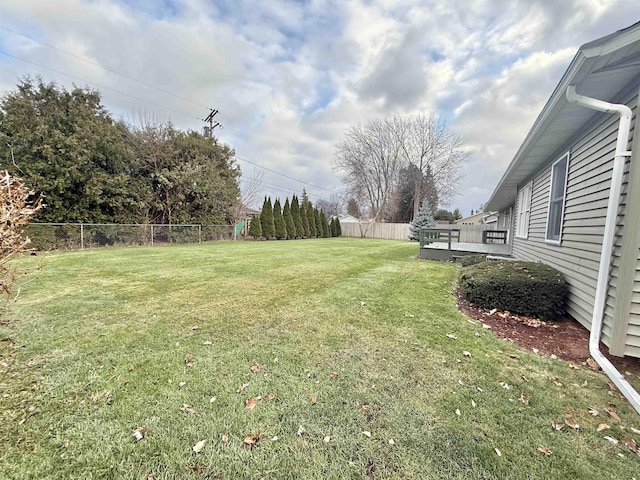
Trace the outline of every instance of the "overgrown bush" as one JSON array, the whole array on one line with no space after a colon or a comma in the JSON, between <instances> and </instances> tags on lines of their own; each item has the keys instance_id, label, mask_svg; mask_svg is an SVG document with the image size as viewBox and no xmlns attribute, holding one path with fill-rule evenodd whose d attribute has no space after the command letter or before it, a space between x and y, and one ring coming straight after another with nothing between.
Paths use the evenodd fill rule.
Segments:
<instances>
[{"instance_id":1,"label":"overgrown bush","mask_svg":"<svg viewBox=\"0 0 640 480\"><path fill-rule=\"evenodd\" d=\"M511 312L551 321L563 312L568 291L568 287L563 275L552 267L542 264L527 262L518 262L498 261L496 262L486 262L464 268L460 274L459 283L460 289L465 298L480 307L490 309L507 310Z\"/></svg>"},{"instance_id":2,"label":"overgrown bush","mask_svg":"<svg viewBox=\"0 0 640 480\"><path fill-rule=\"evenodd\" d=\"M486 255L466 255L461 258L460 258L459 262L461 266L465 267L478 264L486 261Z\"/></svg>"}]
</instances>

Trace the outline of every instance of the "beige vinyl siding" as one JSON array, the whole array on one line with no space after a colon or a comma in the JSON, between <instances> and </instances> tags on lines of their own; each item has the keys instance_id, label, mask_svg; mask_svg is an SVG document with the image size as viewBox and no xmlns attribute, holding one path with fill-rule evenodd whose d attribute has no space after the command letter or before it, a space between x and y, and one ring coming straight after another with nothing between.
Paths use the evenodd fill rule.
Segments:
<instances>
[{"instance_id":1,"label":"beige vinyl siding","mask_svg":"<svg viewBox=\"0 0 640 480\"><path fill-rule=\"evenodd\" d=\"M530 226L527 239L513 238L513 256L532 261L539 260L556 268L564 274L569 285L570 293L567 309L569 314L586 327L590 327L607 205L618 126L618 119L616 115L599 114L601 120L589 127L584 135L547 160L548 164L533 177L533 185ZM563 155L570 150L568 175L561 246L545 242L546 226L550 191L551 165ZM609 346L620 249L620 236L615 243L612 264L612 281L608 294L603 331L603 342ZM629 344L638 349L636 356L640 356L640 257L637 277L638 295L637 315L632 322L634 335L630 332ZM628 168L627 162L621 199L620 215L618 219L618 236L624 225L624 209ZM635 111L637 104L637 91L622 100Z\"/></svg>"}]
</instances>

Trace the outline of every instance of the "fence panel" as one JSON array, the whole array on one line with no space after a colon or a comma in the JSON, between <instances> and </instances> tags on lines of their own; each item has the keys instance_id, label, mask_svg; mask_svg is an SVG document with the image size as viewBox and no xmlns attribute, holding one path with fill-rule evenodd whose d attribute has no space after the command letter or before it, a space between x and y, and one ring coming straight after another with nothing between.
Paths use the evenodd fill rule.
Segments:
<instances>
[{"instance_id":1,"label":"fence panel","mask_svg":"<svg viewBox=\"0 0 640 480\"><path fill-rule=\"evenodd\" d=\"M347 237L362 237L362 232L366 231L365 238L371 238L397 240L408 240L409 236L409 224L399 223L375 223L369 224L365 222L361 224L355 223L341 223L342 236ZM488 230L495 230L495 225L491 224L473 225L438 224L433 227L439 229L460 229L460 237L459 242L470 243L482 243L483 235L483 231Z\"/></svg>"},{"instance_id":2,"label":"fence panel","mask_svg":"<svg viewBox=\"0 0 640 480\"><path fill-rule=\"evenodd\" d=\"M24 234L31 239L31 247L40 250L53 250L86 249L111 246L122 246L145 245L199 243L205 241L236 240L234 225L177 225L155 224L85 224L45 223L30 223Z\"/></svg>"}]
</instances>

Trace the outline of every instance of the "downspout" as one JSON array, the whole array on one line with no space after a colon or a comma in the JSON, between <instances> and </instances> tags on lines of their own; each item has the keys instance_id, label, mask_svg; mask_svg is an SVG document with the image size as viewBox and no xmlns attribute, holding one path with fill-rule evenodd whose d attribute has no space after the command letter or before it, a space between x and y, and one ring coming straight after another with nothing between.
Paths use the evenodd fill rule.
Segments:
<instances>
[{"instance_id":1,"label":"downspout","mask_svg":"<svg viewBox=\"0 0 640 480\"><path fill-rule=\"evenodd\" d=\"M575 84L567 87L566 96L568 101L591 109L609 113L616 113L620 115L618 132L609 197L598 274L589 343L589 350L591 355L630 403L640 415L640 395L599 349L610 271L611 258L613 247L620 194L622 184L625 159L632 154L627 149L632 113L630 108L622 104L613 104L577 94Z\"/></svg>"}]
</instances>

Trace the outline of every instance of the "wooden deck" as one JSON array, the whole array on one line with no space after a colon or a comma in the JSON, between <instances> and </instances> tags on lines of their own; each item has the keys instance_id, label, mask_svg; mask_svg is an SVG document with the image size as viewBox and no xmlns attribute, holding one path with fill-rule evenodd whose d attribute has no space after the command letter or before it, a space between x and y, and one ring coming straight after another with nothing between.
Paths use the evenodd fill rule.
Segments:
<instances>
[{"instance_id":1,"label":"wooden deck","mask_svg":"<svg viewBox=\"0 0 640 480\"><path fill-rule=\"evenodd\" d=\"M452 242L450 249L447 243L433 243L420 246L420 258L444 261L448 261L453 260L457 257L468 255L478 255L483 254L488 255L509 256L511 253L511 245L505 244L492 244L470 243Z\"/></svg>"}]
</instances>

